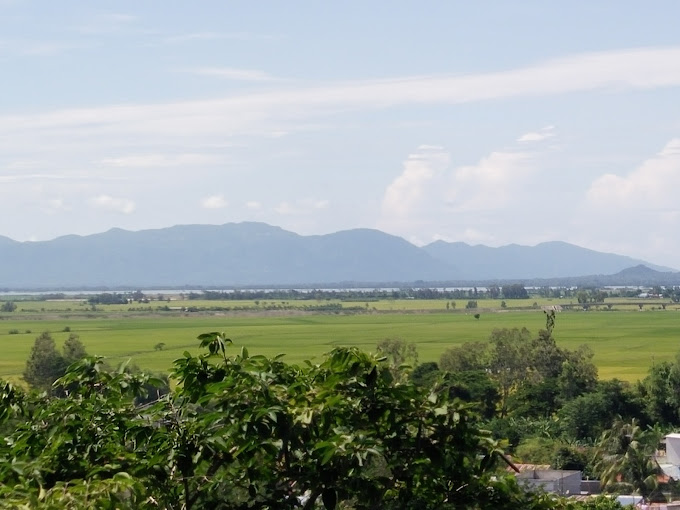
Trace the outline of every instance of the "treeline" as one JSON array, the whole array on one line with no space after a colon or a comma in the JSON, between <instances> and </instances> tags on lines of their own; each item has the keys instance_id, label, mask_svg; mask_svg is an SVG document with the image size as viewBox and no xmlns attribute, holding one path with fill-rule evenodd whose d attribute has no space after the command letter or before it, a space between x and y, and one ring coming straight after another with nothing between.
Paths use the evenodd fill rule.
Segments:
<instances>
[{"instance_id":1,"label":"treeline","mask_svg":"<svg viewBox=\"0 0 680 510\"><path fill-rule=\"evenodd\" d=\"M382 289L364 290L338 290L314 289L307 291L302 291L293 289L281 290L244 290L191 292L185 296L190 300L312 300L370 301L375 300L430 299L455 299L484 298L525 299L529 297L529 293L522 284L512 284L501 287L492 286L487 289L479 289L475 287L467 289L410 288L386 290Z\"/></svg>"},{"instance_id":2,"label":"treeline","mask_svg":"<svg viewBox=\"0 0 680 510\"><path fill-rule=\"evenodd\" d=\"M284 289L260 290L251 289L243 290L238 289L226 291L209 290L179 294L181 299L219 301L244 301L251 300L274 306L275 302L335 300L349 302L368 302L380 300L431 299L451 300L518 299L528 299L533 296L537 297L561 299L570 298L580 304L590 304L601 303L608 298L626 298L637 297L642 294L659 299L667 299L673 302L680 302L680 286L669 287L656 286L643 289L639 288L618 289L591 287L539 287L527 289L524 284L514 283L501 286L476 287L451 289L436 288L364 289L312 289L308 290ZM93 306L102 305L160 302L171 302L170 296L162 294L148 294L138 290L133 292L119 293L103 292L98 294L73 296L73 299L83 299ZM16 301L2 301L0 312L11 312L16 310ZM46 296L40 296L40 300L53 299L51 300L65 299L65 294L53 294Z\"/></svg>"},{"instance_id":3,"label":"treeline","mask_svg":"<svg viewBox=\"0 0 680 510\"><path fill-rule=\"evenodd\" d=\"M103 305L118 304L128 304L134 302L143 303L147 303L152 299L139 290L138 289L137 291L126 293L103 293L91 295L87 298L88 303L92 305L105 304ZM156 296L158 301L164 300L162 296Z\"/></svg>"}]
</instances>

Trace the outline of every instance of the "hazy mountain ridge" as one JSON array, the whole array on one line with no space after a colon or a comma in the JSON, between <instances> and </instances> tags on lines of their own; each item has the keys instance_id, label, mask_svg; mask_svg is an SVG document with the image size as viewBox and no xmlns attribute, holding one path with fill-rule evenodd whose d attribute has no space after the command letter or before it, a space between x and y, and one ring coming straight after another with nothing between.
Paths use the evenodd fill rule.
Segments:
<instances>
[{"instance_id":1,"label":"hazy mountain ridge","mask_svg":"<svg viewBox=\"0 0 680 510\"><path fill-rule=\"evenodd\" d=\"M465 275L474 275L474 279L490 280L495 279L546 278L558 278L587 275L608 275L636 265L643 264L657 271L669 271L670 269L626 256L599 252L560 241L545 242L532 247L513 244L495 248L482 245L472 246L461 242L449 243L438 241L423 248L435 258L455 261L456 267Z\"/></svg>"},{"instance_id":2,"label":"hazy mountain ridge","mask_svg":"<svg viewBox=\"0 0 680 510\"><path fill-rule=\"evenodd\" d=\"M325 235L304 236L262 223L243 222L220 225L183 225L154 230L130 231L118 229L87 236L68 235L50 241L18 242L0 236L0 288L116 287L125 286L141 287L294 285L348 282L358 283L403 282L441 282L557 278L595 274L610 275L639 264L659 268L651 264L618 255L601 253L561 242L543 243L535 247L512 245L496 248L438 241L420 248L399 237L370 229L348 230Z\"/></svg>"}]
</instances>

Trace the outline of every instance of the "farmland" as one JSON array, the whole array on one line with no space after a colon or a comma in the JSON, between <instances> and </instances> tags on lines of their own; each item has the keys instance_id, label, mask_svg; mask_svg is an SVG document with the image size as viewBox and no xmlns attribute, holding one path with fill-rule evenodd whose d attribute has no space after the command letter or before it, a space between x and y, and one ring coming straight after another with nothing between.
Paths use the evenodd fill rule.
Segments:
<instances>
[{"instance_id":1,"label":"farmland","mask_svg":"<svg viewBox=\"0 0 680 510\"><path fill-rule=\"evenodd\" d=\"M0 314L0 344L3 354L0 360L0 377L18 381L35 338L41 331L50 331L59 346L71 332L79 335L89 353L104 356L114 363L128 359L142 368L165 372L185 350L196 353L196 335L209 331L225 331L237 347L246 346L252 354L276 355L283 352L291 363L315 359L336 346L356 346L372 352L378 341L387 338L400 338L417 344L420 361L436 361L446 349L465 342L486 340L494 328L527 327L533 334L545 325L540 306L561 304L567 306L569 301L531 299L508 301L507 308L501 308L500 300L480 300L478 310L465 310L465 301L458 300L455 307L445 300L381 300L366 302L313 301L298 303L266 301L233 301L223 302L175 299L171 302L153 301L147 304L103 305L94 309L85 301L58 300L54 301L19 300L16 312ZM679 350L680 315L675 304L665 308L646 305L641 312L636 302L618 300L612 310L572 310L558 313L555 336L559 344L570 349L586 343L593 350L601 378L616 378L632 381L643 378L652 362L673 358ZM335 305L341 310L363 309L362 313L312 313L303 308L315 305ZM162 351L155 347L160 343L164 344Z\"/></svg>"}]
</instances>

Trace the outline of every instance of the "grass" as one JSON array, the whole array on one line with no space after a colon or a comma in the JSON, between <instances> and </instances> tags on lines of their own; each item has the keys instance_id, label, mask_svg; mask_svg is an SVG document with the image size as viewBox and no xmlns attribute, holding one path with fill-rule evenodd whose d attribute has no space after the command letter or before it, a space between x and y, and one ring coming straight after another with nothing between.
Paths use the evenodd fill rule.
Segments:
<instances>
[{"instance_id":1,"label":"grass","mask_svg":"<svg viewBox=\"0 0 680 510\"><path fill-rule=\"evenodd\" d=\"M456 312L445 312L446 300L418 301L414 300L369 302L369 306L384 312L355 315L329 314L273 316L237 314L175 316L128 311L127 305L111 305L103 315L88 314L85 304L69 302L19 302L19 312L2 316L0 322L0 346L4 355L0 358L0 377L18 381L35 338L42 331L50 331L59 346L68 336L67 327L80 336L89 353L106 356L113 364L131 358L134 364L153 371L167 371L185 350L198 353L196 336L206 331L225 331L238 348L245 345L252 354L276 355L283 352L289 362L300 362L305 359L317 360L335 346L356 346L372 352L380 339L397 337L417 343L420 361L436 361L447 348L469 341L484 341L495 328L527 327L533 334L544 326L544 314L534 310L528 310L536 299L508 301L508 311L487 311L495 303L480 301L480 310L461 311L466 302L458 301ZM680 349L677 334L680 329L680 314L676 309L639 311L637 305L630 304L613 311L574 311L558 313L554 335L560 345L573 349L585 343L593 349L601 379L616 378L631 381L643 378L652 362L673 359ZM173 301L172 306L236 306L235 302L223 303L193 301L180 304ZM160 342L166 343L163 351L156 351L153 347ZM254 301L246 301L237 305L255 307ZM542 300L538 306L559 302ZM479 320L473 318L474 311L482 314ZM9 330L18 330L19 334L10 334Z\"/></svg>"}]
</instances>

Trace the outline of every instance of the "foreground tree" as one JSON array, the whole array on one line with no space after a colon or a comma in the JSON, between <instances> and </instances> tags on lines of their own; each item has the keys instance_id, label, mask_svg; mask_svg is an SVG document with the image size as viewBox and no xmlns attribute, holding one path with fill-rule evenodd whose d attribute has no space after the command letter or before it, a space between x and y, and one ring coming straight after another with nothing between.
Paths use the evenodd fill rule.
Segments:
<instances>
[{"instance_id":1,"label":"foreground tree","mask_svg":"<svg viewBox=\"0 0 680 510\"><path fill-rule=\"evenodd\" d=\"M396 380L386 363L355 349L334 349L321 364L289 365L276 358L250 356L245 348L237 355L226 354L231 341L218 332L199 336L208 353L196 357L188 353L175 363L176 390L153 403L140 406L135 403L152 381L145 375L130 373L125 366L109 373L100 358L86 358L77 362L55 384L56 388L74 388L68 398L23 394L6 383L0 387L0 507L83 508L116 508L335 509L342 505L356 509L529 509L579 509L579 504L521 490L513 478L494 470L498 461L504 466L501 445L480 427L472 407L449 395L448 386L437 384L423 391L408 380Z\"/></svg>"}]
</instances>

